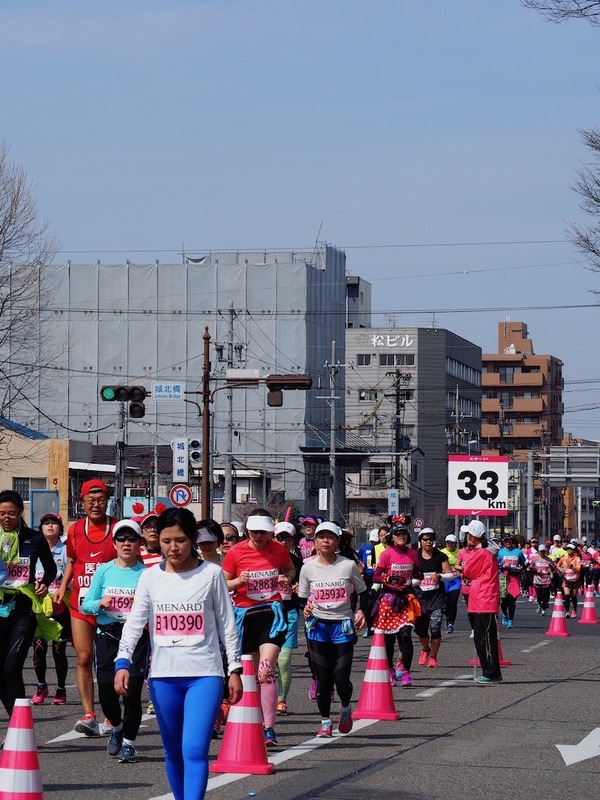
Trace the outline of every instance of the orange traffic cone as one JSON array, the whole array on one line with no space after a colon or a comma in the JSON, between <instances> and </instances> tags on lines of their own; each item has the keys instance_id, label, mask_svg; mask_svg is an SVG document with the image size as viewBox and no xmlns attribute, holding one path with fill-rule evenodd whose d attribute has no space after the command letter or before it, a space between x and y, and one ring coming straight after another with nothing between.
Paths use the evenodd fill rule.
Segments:
<instances>
[{"instance_id":1,"label":"orange traffic cone","mask_svg":"<svg viewBox=\"0 0 600 800\"><path fill-rule=\"evenodd\" d=\"M210 772L266 775L274 772L274 763L268 762L264 737L263 720L251 655L243 655L242 660L243 671L242 675L243 695L239 703L230 707L218 758L210 767Z\"/></svg>"},{"instance_id":2,"label":"orange traffic cone","mask_svg":"<svg viewBox=\"0 0 600 800\"><path fill-rule=\"evenodd\" d=\"M594 590L591 585L586 588L586 590L582 614L578 624L597 624L598 622L594 600Z\"/></svg>"},{"instance_id":3,"label":"orange traffic cone","mask_svg":"<svg viewBox=\"0 0 600 800\"><path fill-rule=\"evenodd\" d=\"M5 743L0 759L0 800L43 800L43 788L34 730L30 699L17 699L11 715Z\"/></svg>"},{"instance_id":4,"label":"orange traffic cone","mask_svg":"<svg viewBox=\"0 0 600 800\"><path fill-rule=\"evenodd\" d=\"M567 629L564 608L563 598L561 592L557 592L556 594L550 626L548 630L545 634L546 636L561 637L571 636Z\"/></svg>"},{"instance_id":5,"label":"orange traffic cone","mask_svg":"<svg viewBox=\"0 0 600 800\"><path fill-rule=\"evenodd\" d=\"M385 645L384 634L380 631L375 631L373 642L370 650L364 679L362 685L357 708L352 714L353 719L398 720L399 716L395 708Z\"/></svg>"},{"instance_id":6,"label":"orange traffic cone","mask_svg":"<svg viewBox=\"0 0 600 800\"><path fill-rule=\"evenodd\" d=\"M502 667L511 666L512 662L509 660L504 659L499 632L498 625L497 628L497 639L498 647L499 665ZM474 659L469 659L469 665L474 665L475 661ZM481 666L479 657L477 657L476 662L478 667Z\"/></svg>"}]
</instances>

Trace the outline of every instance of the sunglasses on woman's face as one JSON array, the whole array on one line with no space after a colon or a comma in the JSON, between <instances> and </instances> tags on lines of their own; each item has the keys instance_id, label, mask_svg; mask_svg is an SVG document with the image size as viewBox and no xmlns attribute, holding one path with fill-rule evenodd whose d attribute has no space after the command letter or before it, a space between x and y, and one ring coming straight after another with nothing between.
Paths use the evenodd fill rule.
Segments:
<instances>
[{"instance_id":1,"label":"sunglasses on woman's face","mask_svg":"<svg viewBox=\"0 0 600 800\"><path fill-rule=\"evenodd\" d=\"M113 538L117 542L122 543L126 542L133 543L139 542L140 540L138 536L134 534L129 535L125 534L118 534Z\"/></svg>"},{"instance_id":2,"label":"sunglasses on woman's face","mask_svg":"<svg viewBox=\"0 0 600 800\"><path fill-rule=\"evenodd\" d=\"M225 541L230 542L235 542L239 541L239 537L238 537L234 535L229 535L224 537Z\"/></svg>"}]
</instances>

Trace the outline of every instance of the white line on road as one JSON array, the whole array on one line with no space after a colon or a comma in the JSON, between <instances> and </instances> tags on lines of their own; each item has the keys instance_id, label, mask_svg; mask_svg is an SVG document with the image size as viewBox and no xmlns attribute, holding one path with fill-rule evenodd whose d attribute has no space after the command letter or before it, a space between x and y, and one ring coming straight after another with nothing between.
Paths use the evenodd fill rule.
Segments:
<instances>
[{"instance_id":1,"label":"white line on road","mask_svg":"<svg viewBox=\"0 0 600 800\"><path fill-rule=\"evenodd\" d=\"M355 720L353 726L352 731L347 734L336 734L331 738L314 738L281 752L272 755L267 751L268 760L273 764L277 765L296 757L305 754L318 748L345 737L372 725L381 720ZM221 787L251 776L248 774L234 774L228 773L213 778L209 778L207 791ZM152 798L149 800L174 800L173 795L170 793L157 797Z\"/></svg>"},{"instance_id":2,"label":"white line on road","mask_svg":"<svg viewBox=\"0 0 600 800\"><path fill-rule=\"evenodd\" d=\"M446 688L454 687L460 684L460 682L473 679L472 673L461 675L455 679L441 682L438 686L422 691L414 696L418 698L428 698L442 691Z\"/></svg>"},{"instance_id":3,"label":"white line on road","mask_svg":"<svg viewBox=\"0 0 600 800\"><path fill-rule=\"evenodd\" d=\"M545 646L551 643L549 640L544 640L528 649L524 649L520 652L526 653L530 653L538 648Z\"/></svg>"}]
</instances>

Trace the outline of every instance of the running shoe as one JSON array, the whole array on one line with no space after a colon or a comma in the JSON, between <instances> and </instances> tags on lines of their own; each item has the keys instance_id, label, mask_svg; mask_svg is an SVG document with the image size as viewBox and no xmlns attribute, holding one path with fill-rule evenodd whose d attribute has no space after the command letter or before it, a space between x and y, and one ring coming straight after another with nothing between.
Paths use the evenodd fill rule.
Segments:
<instances>
[{"instance_id":1,"label":"running shoe","mask_svg":"<svg viewBox=\"0 0 600 800\"><path fill-rule=\"evenodd\" d=\"M338 724L338 729L339 733L344 734L349 733L352 729L353 725L352 714L350 706L345 708L340 705L339 719Z\"/></svg>"},{"instance_id":2,"label":"running shoe","mask_svg":"<svg viewBox=\"0 0 600 800\"><path fill-rule=\"evenodd\" d=\"M57 687L55 694L55 696L52 701L52 704L57 705L66 704L66 690L63 688Z\"/></svg>"},{"instance_id":3,"label":"running shoe","mask_svg":"<svg viewBox=\"0 0 600 800\"><path fill-rule=\"evenodd\" d=\"M394 670L393 668L389 670L390 683L393 688L397 685L395 668Z\"/></svg>"},{"instance_id":4,"label":"running shoe","mask_svg":"<svg viewBox=\"0 0 600 800\"><path fill-rule=\"evenodd\" d=\"M568 619L572 618L571 617L571 614L568 612L565 613L565 618Z\"/></svg>"},{"instance_id":5,"label":"running shoe","mask_svg":"<svg viewBox=\"0 0 600 800\"><path fill-rule=\"evenodd\" d=\"M454 625L451 623L447 623L446 626L446 631L449 633L454 633Z\"/></svg>"},{"instance_id":6,"label":"running shoe","mask_svg":"<svg viewBox=\"0 0 600 800\"><path fill-rule=\"evenodd\" d=\"M129 744L124 743L121 749L120 758L118 759L118 763L136 763L137 755L135 747Z\"/></svg>"},{"instance_id":7,"label":"running shoe","mask_svg":"<svg viewBox=\"0 0 600 800\"><path fill-rule=\"evenodd\" d=\"M502 615L501 625L506 626L508 622L508 618L504 615Z\"/></svg>"},{"instance_id":8,"label":"running shoe","mask_svg":"<svg viewBox=\"0 0 600 800\"><path fill-rule=\"evenodd\" d=\"M404 669L403 663L401 659L399 659L396 664L395 671L395 676L397 680L401 680L401 679Z\"/></svg>"},{"instance_id":9,"label":"running shoe","mask_svg":"<svg viewBox=\"0 0 600 800\"><path fill-rule=\"evenodd\" d=\"M308 692L308 697L312 700L316 700L317 686L317 682L313 679L311 682Z\"/></svg>"},{"instance_id":10,"label":"running shoe","mask_svg":"<svg viewBox=\"0 0 600 800\"><path fill-rule=\"evenodd\" d=\"M35 705L39 705L43 703L49 693L48 689L47 684L38 684L35 692L31 699L31 703Z\"/></svg>"},{"instance_id":11,"label":"running shoe","mask_svg":"<svg viewBox=\"0 0 600 800\"><path fill-rule=\"evenodd\" d=\"M530 595L528 601L529 603L533 603L535 599L534 597Z\"/></svg>"},{"instance_id":12,"label":"running shoe","mask_svg":"<svg viewBox=\"0 0 600 800\"><path fill-rule=\"evenodd\" d=\"M439 666L437 659L433 657L430 657L428 662L427 665L429 668L434 668Z\"/></svg>"},{"instance_id":13,"label":"running shoe","mask_svg":"<svg viewBox=\"0 0 600 800\"><path fill-rule=\"evenodd\" d=\"M221 705L220 714L221 712L221 721L222 727L226 725L231 705L229 701L223 701Z\"/></svg>"},{"instance_id":14,"label":"running shoe","mask_svg":"<svg viewBox=\"0 0 600 800\"><path fill-rule=\"evenodd\" d=\"M411 687L412 685L411 675L409 671L405 670L402 675L401 680L401 686L404 687Z\"/></svg>"},{"instance_id":15,"label":"running shoe","mask_svg":"<svg viewBox=\"0 0 600 800\"><path fill-rule=\"evenodd\" d=\"M474 637L474 631L472 630L469 637L471 639L475 638Z\"/></svg>"},{"instance_id":16,"label":"running shoe","mask_svg":"<svg viewBox=\"0 0 600 800\"><path fill-rule=\"evenodd\" d=\"M418 660L418 665L423 665L427 664L430 652L428 648L427 650L422 650Z\"/></svg>"},{"instance_id":17,"label":"running shoe","mask_svg":"<svg viewBox=\"0 0 600 800\"><path fill-rule=\"evenodd\" d=\"M274 729L270 727L265 727L264 732L264 739L266 747L273 746L277 746L278 743Z\"/></svg>"},{"instance_id":18,"label":"running shoe","mask_svg":"<svg viewBox=\"0 0 600 800\"><path fill-rule=\"evenodd\" d=\"M573 619L577 619L577 612L578 611L574 610L571 615L572 620Z\"/></svg>"},{"instance_id":19,"label":"running shoe","mask_svg":"<svg viewBox=\"0 0 600 800\"><path fill-rule=\"evenodd\" d=\"M333 730L331 720L322 720L320 727L317 733L317 738L331 738Z\"/></svg>"},{"instance_id":20,"label":"running shoe","mask_svg":"<svg viewBox=\"0 0 600 800\"><path fill-rule=\"evenodd\" d=\"M155 715L155 710L152 701L148 701L147 708L147 714L154 715Z\"/></svg>"},{"instance_id":21,"label":"running shoe","mask_svg":"<svg viewBox=\"0 0 600 800\"><path fill-rule=\"evenodd\" d=\"M546 614L546 610L544 609L542 609L540 613L541 613L541 616L545 616Z\"/></svg>"},{"instance_id":22,"label":"running shoe","mask_svg":"<svg viewBox=\"0 0 600 800\"><path fill-rule=\"evenodd\" d=\"M106 718L105 718L103 722L99 726L99 733L102 735L107 735L111 733L113 726L111 722Z\"/></svg>"},{"instance_id":23,"label":"running shoe","mask_svg":"<svg viewBox=\"0 0 600 800\"><path fill-rule=\"evenodd\" d=\"M513 626L513 621L509 619L508 619L506 623L506 627L508 628L512 628Z\"/></svg>"},{"instance_id":24,"label":"running shoe","mask_svg":"<svg viewBox=\"0 0 600 800\"><path fill-rule=\"evenodd\" d=\"M475 678L475 682L481 685L489 685L502 682L502 678L490 678L482 675Z\"/></svg>"},{"instance_id":25,"label":"running shoe","mask_svg":"<svg viewBox=\"0 0 600 800\"><path fill-rule=\"evenodd\" d=\"M91 712L88 712L80 719L75 723L74 729L76 732L85 734L87 736L95 736L99 735L99 726L95 714Z\"/></svg>"},{"instance_id":26,"label":"running shoe","mask_svg":"<svg viewBox=\"0 0 600 800\"><path fill-rule=\"evenodd\" d=\"M277 715L282 716L286 716L288 713L287 707L287 703L286 702L282 700L278 700L277 707Z\"/></svg>"},{"instance_id":27,"label":"running shoe","mask_svg":"<svg viewBox=\"0 0 600 800\"><path fill-rule=\"evenodd\" d=\"M110 756L117 756L120 752L122 748L123 740L123 731L121 725L120 729L113 727L111 731L109 740L107 744L107 751Z\"/></svg>"}]
</instances>

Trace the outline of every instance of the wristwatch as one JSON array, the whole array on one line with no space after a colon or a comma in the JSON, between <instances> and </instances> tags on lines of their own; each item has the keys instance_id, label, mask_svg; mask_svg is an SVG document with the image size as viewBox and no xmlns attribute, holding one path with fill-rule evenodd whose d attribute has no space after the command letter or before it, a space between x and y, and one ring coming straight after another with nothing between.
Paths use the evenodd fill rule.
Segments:
<instances>
[{"instance_id":1,"label":"wristwatch","mask_svg":"<svg viewBox=\"0 0 600 800\"><path fill-rule=\"evenodd\" d=\"M237 668L232 670L231 670L229 674L231 675L233 674L242 675L242 668Z\"/></svg>"}]
</instances>

